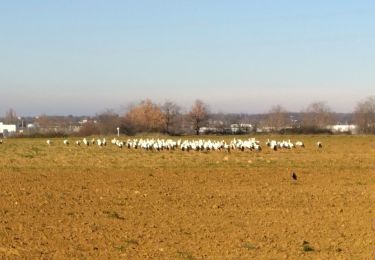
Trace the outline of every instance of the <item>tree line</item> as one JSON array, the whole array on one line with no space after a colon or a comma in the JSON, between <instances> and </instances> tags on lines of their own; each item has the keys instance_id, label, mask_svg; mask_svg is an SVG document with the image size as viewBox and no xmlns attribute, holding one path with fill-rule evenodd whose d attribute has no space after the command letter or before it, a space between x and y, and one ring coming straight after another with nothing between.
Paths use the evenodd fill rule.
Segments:
<instances>
[{"instance_id":1,"label":"tree line","mask_svg":"<svg viewBox=\"0 0 375 260\"><path fill-rule=\"evenodd\" d=\"M254 125L253 130L262 129L266 129L270 132L277 132L282 133L286 131L297 133L318 133L327 131L327 125L332 125L337 123L340 119L325 102L314 102L298 113L292 113L288 111L281 105L275 105L265 114L249 116L246 114L217 114L211 113L207 104L201 100L197 99L187 111L183 111L179 105L172 101L167 101L162 104L158 104L149 99L147 99L130 106L125 113L121 115L111 110L104 111L91 118L81 125L77 134L84 135L91 135L100 134L104 135L117 133L117 128L120 127L121 133L131 135L139 133L161 133L171 135L194 134L199 135L203 126L208 126L217 130L216 133L226 133L225 129L232 124L236 124L245 123ZM375 97L372 96L358 102L354 110L351 114L350 118L346 118L346 123L350 122L357 125L360 133L369 134L375 134ZM78 119L72 116L62 117L57 117L41 115L35 121L39 128L55 131L57 128L72 130ZM9 124L18 124L20 127L20 120L14 109L9 109L3 118L3 122ZM25 126L23 120L21 126Z\"/></svg>"},{"instance_id":2,"label":"tree line","mask_svg":"<svg viewBox=\"0 0 375 260\"><path fill-rule=\"evenodd\" d=\"M285 128L285 126L303 131L307 133L312 132L312 133L326 130L326 126L335 124L339 121L335 116L335 114L329 106L324 102L313 102L305 109L300 112L300 120L291 120L288 116L288 112L282 106L278 105L271 108L267 116L266 120L264 120L263 124L273 127L276 131L280 131ZM348 123L357 124L359 133L368 134L375 134L375 97L371 96L358 102L354 110Z\"/></svg>"},{"instance_id":3,"label":"tree line","mask_svg":"<svg viewBox=\"0 0 375 260\"><path fill-rule=\"evenodd\" d=\"M179 135L193 132L198 135L202 126L207 123L209 116L209 110L207 104L200 100L196 100L190 109L187 113L183 113L181 107L177 104L171 101L167 101L163 104L159 105L155 103L150 99L146 99L135 105L130 106L127 112L122 116L119 115L110 110L104 112L96 116L97 123L85 124L80 131L87 135L91 132L103 134L113 134L114 129L120 127L121 132L125 134L132 135L138 133L154 133L156 132L171 135Z\"/></svg>"}]
</instances>

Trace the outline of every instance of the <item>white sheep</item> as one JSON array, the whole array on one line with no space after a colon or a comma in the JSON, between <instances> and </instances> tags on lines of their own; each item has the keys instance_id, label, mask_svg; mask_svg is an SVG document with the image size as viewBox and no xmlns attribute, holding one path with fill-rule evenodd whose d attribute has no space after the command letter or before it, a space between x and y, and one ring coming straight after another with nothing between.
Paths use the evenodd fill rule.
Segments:
<instances>
[{"instance_id":1,"label":"white sheep","mask_svg":"<svg viewBox=\"0 0 375 260\"><path fill-rule=\"evenodd\" d=\"M297 141L295 144L296 147L303 147L304 149L305 146L303 142L301 141Z\"/></svg>"},{"instance_id":2,"label":"white sheep","mask_svg":"<svg viewBox=\"0 0 375 260\"><path fill-rule=\"evenodd\" d=\"M89 143L85 137L83 140L83 143L87 146L89 146Z\"/></svg>"},{"instance_id":3,"label":"white sheep","mask_svg":"<svg viewBox=\"0 0 375 260\"><path fill-rule=\"evenodd\" d=\"M120 148L122 149L124 144L122 141L116 140L115 145L116 145Z\"/></svg>"}]
</instances>

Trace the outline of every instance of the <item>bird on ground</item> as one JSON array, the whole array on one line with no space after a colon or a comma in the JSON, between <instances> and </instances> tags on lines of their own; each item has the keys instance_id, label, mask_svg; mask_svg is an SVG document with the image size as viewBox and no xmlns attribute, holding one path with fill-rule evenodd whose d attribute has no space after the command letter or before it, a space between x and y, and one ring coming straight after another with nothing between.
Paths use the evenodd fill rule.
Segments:
<instances>
[{"instance_id":1,"label":"bird on ground","mask_svg":"<svg viewBox=\"0 0 375 260\"><path fill-rule=\"evenodd\" d=\"M293 180L297 180L297 174L296 176L295 172L292 173L292 178Z\"/></svg>"}]
</instances>

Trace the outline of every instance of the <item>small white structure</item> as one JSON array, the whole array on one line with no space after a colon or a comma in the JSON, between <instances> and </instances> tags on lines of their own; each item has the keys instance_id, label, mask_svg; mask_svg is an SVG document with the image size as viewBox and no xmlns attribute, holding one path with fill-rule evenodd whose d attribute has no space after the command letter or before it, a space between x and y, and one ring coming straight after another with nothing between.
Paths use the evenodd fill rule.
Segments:
<instances>
[{"instance_id":1,"label":"small white structure","mask_svg":"<svg viewBox=\"0 0 375 260\"><path fill-rule=\"evenodd\" d=\"M0 122L0 134L4 135L5 136L9 134L15 133L16 131L16 125L10 124L3 124L3 122Z\"/></svg>"},{"instance_id":2,"label":"small white structure","mask_svg":"<svg viewBox=\"0 0 375 260\"><path fill-rule=\"evenodd\" d=\"M337 133L350 133L354 134L358 133L358 127L357 125L349 124L339 124L335 125L330 125L326 127L332 131L332 132Z\"/></svg>"},{"instance_id":3,"label":"small white structure","mask_svg":"<svg viewBox=\"0 0 375 260\"><path fill-rule=\"evenodd\" d=\"M253 129L253 128L252 124L249 124L241 123L239 124L231 124L230 129L231 127L231 132L234 133L245 132L247 133L252 131Z\"/></svg>"},{"instance_id":4,"label":"small white structure","mask_svg":"<svg viewBox=\"0 0 375 260\"><path fill-rule=\"evenodd\" d=\"M209 127L203 126L205 127L201 127L199 130L200 135L201 134L211 133L215 133L219 130L217 128L213 127Z\"/></svg>"}]
</instances>

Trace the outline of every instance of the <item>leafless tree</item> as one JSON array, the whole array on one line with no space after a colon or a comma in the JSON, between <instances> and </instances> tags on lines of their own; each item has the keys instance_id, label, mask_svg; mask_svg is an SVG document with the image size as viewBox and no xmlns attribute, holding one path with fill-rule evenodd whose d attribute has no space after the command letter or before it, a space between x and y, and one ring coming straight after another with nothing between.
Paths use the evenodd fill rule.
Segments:
<instances>
[{"instance_id":1,"label":"leafless tree","mask_svg":"<svg viewBox=\"0 0 375 260\"><path fill-rule=\"evenodd\" d=\"M38 116L35 122L38 128L39 133L40 132L47 133L54 133L58 132L63 133L67 133L71 131L71 127L74 123L74 122L71 117L61 116L49 116L45 114L41 114L43 115Z\"/></svg>"},{"instance_id":2,"label":"leafless tree","mask_svg":"<svg viewBox=\"0 0 375 260\"><path fill-rule=\"evenodd\" d=\"M119 127L120 123L120 119L118 114L111 110L108 110L96 116L97 120L97 128L99 129L100 133L105 135L108 134L113 134L117 133L117 127Z\"/></svg>"},{"instance_id":3,"label":"leafless tree","mask_svg":"<svg viewBox=\"0 0 375 260\"><path fill-rule=\"evenodd\" d=\"M138 105L131 107L125 116L124 120L125 124L130 124L134 127L136 131L147 132L160 131L163 127L165 119L160 107L153 103L151 100L147 99L148 100L141 101Z\"/></svg>"},{"instance_id":4,"label":"leafless tree","mask_svg":"<svg viewBox=\"0 0 375 260\"><path fill-rule=\"evenodd\" d=\"M79 135L81 136L85 136L96 135L100 133L100 131L97 125L94 121L89 121L85 123L84 123L79 131Z\"/></svg>"},{"instance_id":5,"label":"leafless tree","mask_svg":"<svg viewBox=\"0 0 375 260\"><path fill-rule=\"evenodd\" d=\"M166 101L161 107L164 117L164 132L168 134L172 134L176 132L176 126L180 113L180 107L175 103L170 101Z\"/></svg>"},{"instance_id":6,"label":"leafless tree","mask_svg":"<svg viewBox=\"0 0 375 260\"><path fill-rule=\"evenodd\" d=\"M4 123L9 124L16 124L18 120L18 118L16 113L14 109L10 108L5 114Z\"/></svg>"},{"instance_id":7,"label":"leafless tree","mask_svg":"<svg viewBox=\"0 0 375 260\"><path fill-rule=\"evenodd\" d=\"M325 127L333 122L333 118L331 110L329 106L324 102L314 102L309 105L303 113L303 126L306 127L321 129L325 128Z\"/></svg>"},{"instance_id":8,"label":"leafless tree","mask_svg":"<svg viewBox=\"0 0 375 260\"><path fill-rule=\"evenodd\" d=\"M278 131L287 126L289 122L287 112L281 105L276 105L272 107L269 112L266 121L268 126L272 127L274 130Z\"/></svg>"},{"instance_id":9,"label":"leafless tree","mask_svg":"<svg viewBox=\"0 0 375 260\"><path fill-rule=\"evenodd\" d=\"M359 129L361 132L366 134L375 133L375 96L371 96L362 101L358 102L354 112L354 122L358 125Z\"/></svg>"},{"instance_id":10,"label":"leafless tree","mask_svg":"<svg viewBox=\"0 0 375 260\"><path fill-rule=\"evenodd\" d=\"M198 134L199 136L199 131L202 126L202 125L208 118L208 108L206 104L202 101L198 99L197 99L193 105L188 115L193 124L193 128L195 131L197 136Z\"/></svg>"},{"instance_id":11,"label":"leafless tree","mask_svg":"<svg viewBox=\"0 0 375 260\"><path fill-rule=\"evenodd\" d=\"M38 126L38 127L42 128L46 128L51 126L52 122L51 118L45 114L41 114L43 115L38 116L36 120L36 122Z\"/></svg>"}]
</instances>

